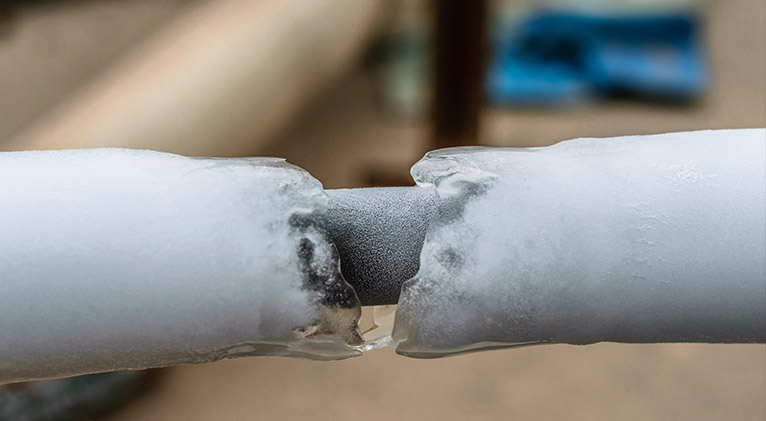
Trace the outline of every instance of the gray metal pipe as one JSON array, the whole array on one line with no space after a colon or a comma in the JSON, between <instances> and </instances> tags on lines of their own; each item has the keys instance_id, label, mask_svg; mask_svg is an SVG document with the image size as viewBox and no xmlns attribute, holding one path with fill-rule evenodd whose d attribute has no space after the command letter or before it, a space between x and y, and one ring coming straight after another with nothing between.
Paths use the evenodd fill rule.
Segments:
<instances>
[{"instance_id":1,"label":"gray metal pipe","mask_svg":"<svg viewBox=\"0 0 766 421\"><path fill-rule=\"evenodd\" d=\"M328 231L340 254L341 270L346 281L354 287L363 306L397 304L402 284L416 274L419 268L419 259L427 229L437 211L438 197L434 190L415 187L390 187L386 188L371 188L326 190L331 202L328 211Z\"/></svg>"}]
</instances>

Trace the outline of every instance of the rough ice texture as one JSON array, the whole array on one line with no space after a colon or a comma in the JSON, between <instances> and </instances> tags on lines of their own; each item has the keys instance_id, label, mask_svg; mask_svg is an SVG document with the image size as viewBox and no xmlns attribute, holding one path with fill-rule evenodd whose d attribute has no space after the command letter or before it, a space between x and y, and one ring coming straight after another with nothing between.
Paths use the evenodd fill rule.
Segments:
<instances>
[{"instance_id":1,"label":"rough ice texture","mask_svg":"<svg viewBox=\"0 0 766 421\"><path fill-rule=\"evenodd\" d=\"M147 151L101 149L97 150L0 153L0 383L126 368L131 369L208 361L243 355L291 355L322 359L345 358L359 353L353 346L362 344L356 326L360 309L355 293L340 276L336 251L327 238L325 216L327 200L320 183L303 171L276 159L217 159L189 158Z\"/></svg>"},{"instance_id":2,"label":"rough ice texture","mask_svg":"<svg viewBox=\"0 0 766 421\"><path fill-rule=\"evenodd\" d=\"M362 305L397 304L402 284L418 272L419 258L427 228L436 211L437 197L434 191L415 187L377 188L327 190L330 201L328 216L330 236L340 252L342 272L345 278L356 290Z\"/></svg>"},{"instance_id":3,"label":"rough ice texture","mask_svg":"<svg viewBox=\"0 0 766 421\"><path fill-rule=\"evenodd\" d=\"M404 285L393 336L399 342L398 353L419 357L433 357L482 348L552 342L586 344L601 341L630 342L766 342L766 192L764 163L766 135L765 129L691 132L603 139L576 139L545 148L459 148L431 152L411 169L417 184L424 188L435 188L443 202L427 234L418 274Z\"/></svg>"}]
</instances>

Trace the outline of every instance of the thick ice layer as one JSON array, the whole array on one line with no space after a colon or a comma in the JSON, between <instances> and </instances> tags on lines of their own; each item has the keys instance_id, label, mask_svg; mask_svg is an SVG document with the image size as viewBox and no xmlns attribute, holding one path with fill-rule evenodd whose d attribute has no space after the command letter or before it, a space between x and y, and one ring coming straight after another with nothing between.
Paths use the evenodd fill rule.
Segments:
<instances>
[{"instance_id":1,"label":"thick ice layer","mask_svg":"<svg viewBox=\"0 0 766 421\"><path fill-rule=\"evenodd\" d=\"M426 236L419 273L404 285L393 336L400 342L398 353L429 358L479 348L550 342L584 344L602 341L631 342L766 342L766 239L765 130L759 129L694 132L606 139L577 139L540 149L460 148L431 152L411 169L420 187L436 189L443 202Z\"/></svg>"},{"instance_id":2,"label":"thick ice layer","mask_svg":"<svg viewBox=\"0 0 766 421\"><path fill-rule=\"evenodd\" d=\"M356 325L361 310L355 294L340 276L336 251L327 239L325 216L327 201L320 183L303 171L276 159L197 159L146 151L106 149L96 150L0 153L0 383L124 368L140 368L207 361L234 356L255 355L293 355L322 359L342 358L358 354L352 346L362 344Z\"/></svg>"}]
</instances>

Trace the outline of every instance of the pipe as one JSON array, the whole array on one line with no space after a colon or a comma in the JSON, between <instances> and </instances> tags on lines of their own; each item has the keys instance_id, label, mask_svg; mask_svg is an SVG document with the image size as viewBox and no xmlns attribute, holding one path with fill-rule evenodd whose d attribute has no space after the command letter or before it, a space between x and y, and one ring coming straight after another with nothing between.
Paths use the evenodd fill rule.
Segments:
<instances>
[{"instance_id":1,"label":"pipe","mask_svg":"<svg viewBox=\"0 0 766 421\"><path fill-rule=\"evenodd\" d=\"M105 150L0 153L0 382L209 361L236 356L265 354L341 358L359 354L358 303L338 271L338 265L365 305L399 302L394 335L401 353L422 358L519 343L620 341L625 342L766 342L765 130L732 130L597 140L574 140L550 148L449 150L430 154L412 170L419 187L333 190L323 192L318 181L278 160L230 160L187 158L145 151Z\"/></svg>"},{"instance_id":2,"label":"pipe","mask_svg":"<svg viewBox=\"0 0 766 421\"><path fill-rule=\"evenodd\" d=\"M357 325L361 309L353 290L341 279L337 254L327 236L323 217L328 202L320 184L304 171L273 158L237 159L199 159L147 151L99 149L87 150L0 153L0 383L127 369L135 369L201 362L246 355L290 355L321 359L345 358L360 354L356 347L362 344Z\"/></svg>"},{"instance_id":3,"label":"pipe","mask_svg":"<svg viewBox=\"0 0 766 421\"><path fill-rule=\"evenodd\" d=\"M479 349L537 343L588 344L603 341L633 343L682 342L731 343L766 343L766 129L716 130L601 139L575 139L544 148L458 148L431 152L411 169L420 188L437 190L441 203L427 233L420 259L420 271L404 284L397 311L393 338L399 342L397 352L414 357L435 357Z\"/></svg>"},{"instance_id":4,"label":"pipe","mask_svg":"<svg viewBox=\"0 0 766 421\"><path fill-rule=\"evenodd\" d=\"M327 190L329 198L328 218L330 238L338 248L343 276L355 289L362 305L385 305L397 303L402 284L416 274L419 268L419 257L428 227L437 210L438 198L435 191L412 187L375 188Z\"/></svg>"}]
</instances>

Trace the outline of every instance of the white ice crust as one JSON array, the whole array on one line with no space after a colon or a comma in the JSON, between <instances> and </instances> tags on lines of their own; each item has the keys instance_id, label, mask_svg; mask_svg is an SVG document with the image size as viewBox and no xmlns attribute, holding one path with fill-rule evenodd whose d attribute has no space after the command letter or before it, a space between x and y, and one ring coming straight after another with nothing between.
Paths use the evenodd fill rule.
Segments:
<instances>
[{"instance_id":1,"label":"white ice crust","mask_svg":"<svg viewBox=\"0 0 766 421\"><path fill-rule=\"evenodd\" d=\"M690 132L602 139L575 139L544 148L455 148L428 153L411 171L419 187L436 189L443 203L427 234L418 274L404 285L394 331L401 354L422 357L433 357L480 348L551 342L582 344L604 341L627 342L766 342L766 207L765 129Z\"/></svg>"},{"instance_id":2,"label":"white ice crust","mask_svg":"<svg viewBox=\"0 0 766 421\"><path fill-rule=\"evenodd\" d=\"M319 358L343 358L359 353L332 335L324 335L315 328L325 315L318 292L304 286L305 276L297 252L301 239L308 237L315 245L315 266L338 267L329 245L315 229L302 230L290 224L290 217L323 213L328 201L319 182L303 171L278 159L199 159L147 151L102 149L88 150L0 153L0 383L124 368L139 368L208 361L238 355L295 355Z\"/></svg>"}]
</instances>

